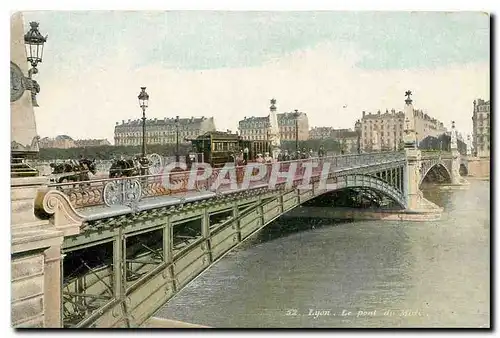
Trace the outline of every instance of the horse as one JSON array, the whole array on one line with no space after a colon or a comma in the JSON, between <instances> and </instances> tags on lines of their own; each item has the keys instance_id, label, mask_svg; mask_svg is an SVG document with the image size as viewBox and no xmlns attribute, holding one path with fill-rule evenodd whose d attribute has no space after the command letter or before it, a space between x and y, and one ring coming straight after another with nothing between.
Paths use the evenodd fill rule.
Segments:
<instances>
[{"instance_id":1,"label":"horse","mask_svg":"<svg viewBox=\"0 0 500 338\"><path fill-rule=\"evenodd\" d=\"M52 168L52 174L59 174L73 171L73 165L67 162L63 162L65 163L50 163L50 167Z\"/></svg>"},{"instance_id":2,"label":"horse","mask_svg":"<svg viewBox=\"0 0 500 338\"><path fill-rule=\"evenodd\" d=\"M52 169L52 174L63 174L68 173L68 175L63 175L59 178L58 183L62 183L68 181L78 182L79 181L86 181L90 180L88 172L91 172L94 176L96 173L96 164L95 160L81 159L77 161L69 161L62 163L51 163L50 166Z\"/></svg>"},{"instance_id":3,"label":"horse","mask_svg":"<svg viewBox=\"0 0 500 338\"><path fill-rule=\"evenodd\" d=\"M91 180L90 179L88 172L90 172L94 175L96 174L97 170L96 163L95 159L91 160L87 159L80 159L78 162L80 168L77 168L81 170L76 170L80 173L78 175L80 179L78 180L83 181Z\"/></svg>"},{"instance_id":4,"label":"horse","mask_svg":"<svg viewBox=\"0 0 500 338\"><path fill-rule=\"evenodd\" d=\"M136 159L120 159L114 161L111 166L109 170L109 178L130 177L140 175L141 171L141 163Z\"/></svg>"}]
</instances>

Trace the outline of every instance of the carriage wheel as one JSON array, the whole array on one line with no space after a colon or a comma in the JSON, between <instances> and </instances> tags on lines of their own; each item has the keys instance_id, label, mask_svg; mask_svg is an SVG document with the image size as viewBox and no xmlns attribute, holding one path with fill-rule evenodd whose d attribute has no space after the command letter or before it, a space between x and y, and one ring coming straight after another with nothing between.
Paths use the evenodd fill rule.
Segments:
<instances>
[{"instance_id":1,"label":"carriage wheel","mask_svg":"<svg viewBox=\"0 0 500 338\"><path fill-rule=\"evenodd\" d=\"M149 173L155 175L160 173L161 171L162 165L163 165L161 156L157 154L154 153L147 156L149 163Z\"/></svg>"}]
</instances>

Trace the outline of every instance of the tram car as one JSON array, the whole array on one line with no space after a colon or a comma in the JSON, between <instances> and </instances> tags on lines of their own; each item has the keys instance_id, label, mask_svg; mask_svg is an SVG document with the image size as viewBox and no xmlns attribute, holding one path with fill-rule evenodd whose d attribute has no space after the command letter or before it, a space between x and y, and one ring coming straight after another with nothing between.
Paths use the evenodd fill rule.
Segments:
<instances>
[{"instance_id":1,"label":"tram car","mask_svg":"<svg viewBox=\"0 0 500 338\"><path fill-rule=\"evenodd\" d=\"M82 158L78 160L71 160L60 163L55 163L57 162L50 163L51 170L50 181L54 183L77 182L86 181L90 180L89 172L95 175L96 173L96 164L95 159L91 160Z\"/></svg>"},{"instance_id":2,"label":"tram car","mask_svg":"<svg viewBox=\"0 0 500 338\"><path fill-rule=\"evenodd\" d=\"M217 131L211 131L199 136L194 139L187 139L191 142L193 150L190 156L193 162L202 162L210 164L214 168L222 167L227 163L238 163L238 157L243 156L244 162L252 162L256 160L258 153L263 155L271 150L271 146L270 141L264 140L244 140L236 134Z\"/></svg>"}]
</instances>

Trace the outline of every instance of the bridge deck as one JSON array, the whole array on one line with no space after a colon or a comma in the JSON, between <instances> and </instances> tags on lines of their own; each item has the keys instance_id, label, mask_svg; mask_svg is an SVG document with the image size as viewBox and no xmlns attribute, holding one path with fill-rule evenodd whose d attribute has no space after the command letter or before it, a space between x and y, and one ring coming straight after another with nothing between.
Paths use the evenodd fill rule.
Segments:
<instances>
[{"instance_id":1,"label":"bridge deck","mask_svg":"<svg viewBox=\"0 0 500 338\"><path fill-rule=\"evenodd\" d=\"M74 182L49 185L52 189L56 189L67 195L73 207L87 220L92 220L156 208L172 206L188 202L207 199L220 195L235 193L250 189L269 187L271 175L267 175L258 181L251 181L245 185L242 181L247 167L235 167L237 174L237 188L226 182L212 187L218 179L222 169L214 169L211 176L197 182L195 187L189 188L188 181L193 172L178 172L166 174L142 176L114 179L103 179L80 182ZM323 173L325 164L329 165L327 177L350 174L367 173L378 170L386 170L392 166L402 164L406 159L404 152L383 152L381 153L351 154L269 164L265 164L268 173L278 165L278 171L282 173L287 172L293 163L297 163L297 169L292 176L294 181L303 179L307 165L313 164L312 177L318 177ZM427 159L449 157L449 154L438 152L424 152L422 157ZM287 181L287 177L277 177L276 185L282 185ZM181 184L176 188L171 188L168 184ZM169 182L166 186L165 181Z\"/></svg>"},{"instance_id":2,"label":"bridge deck","mask_svg":"<svg viewBox=\"0 0 500 338\"><path fill-rule=\"evenodd\" d=\"M178 172L167 174L154 175L115 179L106 179L48 185L67 195L72 205L85 219L90 220L126 214L131 212L151 209L211 198L217 195L225 195L258 188L269 187L272 172L276 169L282 174L288 171L291 165L297 163L297 168L291 177L292 181L303 180L307 165L313 165L311 177L317 177L324 173L325 164L329 165L327 175L339 175L350 171L355 175L355 171L390 164L399 163L404 160L404 154L400 152L394 153L375 153L318 158L268 164L264 165L268 173L259 181L242 182L247 167L235 167L238 177L236 187L228 182L217 184L222 169L214 169L211 176L196 183L195 187L188 187L189 179L193 172ZM282 185L291 178L277 176L274 181L277 186ZM168 184L180 184L180 188L172 189ZM170 181L165 186L165 180Z\"/></svg>"}]
</instances>

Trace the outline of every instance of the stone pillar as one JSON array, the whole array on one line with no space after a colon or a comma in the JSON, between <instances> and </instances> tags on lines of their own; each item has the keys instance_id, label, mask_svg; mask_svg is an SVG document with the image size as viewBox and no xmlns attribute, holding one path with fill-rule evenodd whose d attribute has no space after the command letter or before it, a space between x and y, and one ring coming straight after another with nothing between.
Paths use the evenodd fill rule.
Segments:
<instances>
[{"instance_id":1,"label":"stone pillar","mask_svg":"<svg viewBox=\"0 0 500 338\"><path fill-rule=\"evenodd\" d=\"M452 126L450 136L450 141L452 158L451 167L451 178L452 184L460 184L461 180L461 177L459 173L460 165L460 161L461 159L460 154L458 150L457 133L455 127L455 121L452 121Z\"/></svg>"},{"instance_id":2,"label":"stone pillar","mask_svg":"<svg viewBox=\"0 0 500 338\"><path fill-rule=\"evenodd\" d=\"M407 199L407 208L410 210L417 210L421 208L421 204L422 194L419 188L419 185L421 173L420 171L421 167L421 152L419 149L409 148L405 149L407 160L404 176L405 184L405 191Z\"/></svg>"},{"instance_id":3,"label":"stone pillar","mask_svg":"<svg viewBox=\"0 0 500 338\"><path fill-rule=\"evenodd\" d=\"M472 155L472 145L471 136L469 133L467 136L467 153L466 151L467 157L471 157Z\"/></svg>"},{"instance_id":4,"label":"stone pillar","mask_svg":"<svg viewBox=\"0 0 500 338\"><path fill-rule=\"evenodd\" d=\"M280 133L277 118L276 108L275 103L276 105L276 100L272 98L271 102L269 118L269 127L268 131L269 135L269 139L271 142L271 150L273 159L276 160L281 152Z\"/></svg>"},{"instance_id":5,"label":"stone pillar","mask_svg":"<svg viewBox=\"0 0 500 338\"><path fill-rule=\"evenodd\" d=\"M45 261L44 270L44 311L45 315L44 322L44 327L51 328L58 328L62 326L61 301L61 246L53 245L44 251L44 263Z\"/></svg>"},{"instance_id":6,"label":"stone pillar","mask_svg":"<svg viewBox=\"0 0 500 338\"><path fill-rule=\"evenodd\" d=\"M29 81L26 79L29 71L24 41L24 27L22 14L19 11L11 16L11 63L10 61L11 74L11 151L13 155L19 153L23 158L26 153L32 155L38 153L38 142L31 91L27 88Z\"/></svg>"},{"instance_id":7,"label":"stone pillar","mask_svg":"<svg viewBox=\"0 0 500 338\"><path fill-rule=\"evenodd\" d=\"M60 251L64 236L78 233L83 217L77 214L71 206L67 197L61 193L47 190L47 178L38 176L38 172L23 162L25 158L38 155L38 141L31 92L26 86L30 82L26 77L28 69L24 43L24 27L21 13L15 13L11 18L11 154L11 303L11 324L15 327L61 327L61 288Z\"/></svg>"},{"instance_id":8,"label":"stone pillar","mask_svg":"<svg viewBox=\"0 0 500 338\"><path fill-rule=\"evenodd\" d=\"M59 305L54 309L48 308L46 295L49 295L48 306L58 299L60 291L59 264L53 260L59 256L52 250L60 250L64 233L57 229L47 220L42 220L36 217L34 213L35 197L39 188L45 183L46 179L42 177L27 177L25 178L12 178L11 183L11 239L12 283L11 287L12 295L12 325L16 327L46 327L47 321L50 323L50 327L60 327L60 316ZM55 275L49 276L54 273L54 265L56 265ZM53 322L55 317L57 322Z\"/></svg>"}]
</instances>

